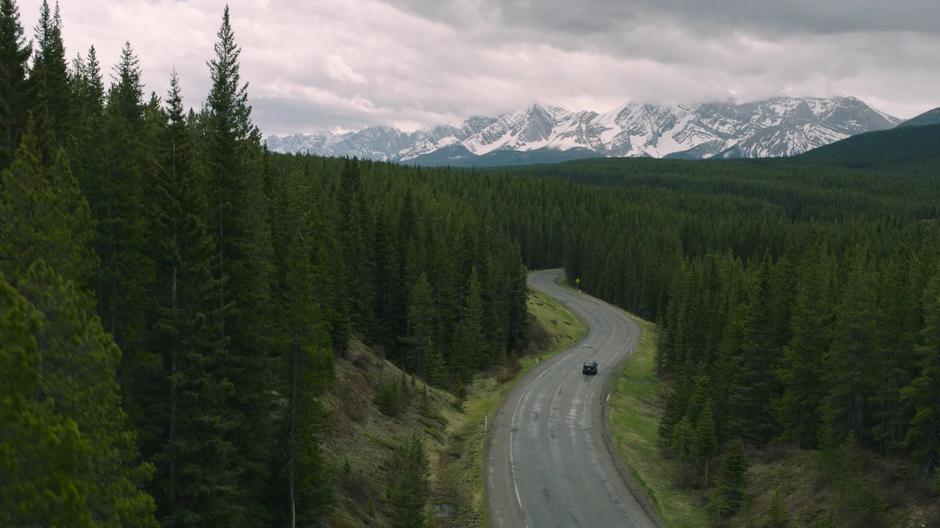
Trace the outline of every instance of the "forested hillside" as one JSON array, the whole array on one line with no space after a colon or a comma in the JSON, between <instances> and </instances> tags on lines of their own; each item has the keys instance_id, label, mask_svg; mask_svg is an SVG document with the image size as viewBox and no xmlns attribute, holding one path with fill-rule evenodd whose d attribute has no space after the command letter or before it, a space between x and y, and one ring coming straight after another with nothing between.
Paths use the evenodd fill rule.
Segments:
<instances>
[{"instance_id":1,"label":"forested hillside","mask_svg":"<svg viewBox=\"0 0 940 528\"><path fill-rule=\"evenodd\" d=\"M440 174L432 183L498 217L520 243L525 260L533 267L564 265L569 279L580 277L583 289L662 325L656 370L673 383L660 426L661 447L685 468L675 477L681 486L712 488L712 512L720 521L742 506L743 496L716 466L732 445L732 469L742 475L741 449L784 444L836 454L857 445L889 460L903 460L911 479L935 483L940 459L940 349L937 330L940 296L940 233L936 173L873 173L785 164L593 160L499 172ZM879 502L873 489L857 489L852 511L840 514L838 525L878 525ZM843 471L841 479L858 480Z\"/></svg>"},{"instance_id":2,"label":"forested hillside","mask_svg":"<svg viewBox=\"0 0 940 528\"><path fill-rule=\"evenodd\" d=\"M337 466L320 448L324 433L321 400L333 383L333 353L345 351L353 334L433 385L458 390L478 370L518 354L524 346L525 270L516 243L470 207L421 183L405 168L351 161L269 156L252 121L246 85L239 75L239 50L226 8L208 70L213 86L204 103L185 100L174 75L164 96L143 93L137 55L128 42L108 86L93 48L67 63L59 10L44 3L32 50L26 40L14 0L1 0L0 5L0 160L3 170L0 180L0 372L0 526L252 526L317 525L330 514L334 498L329 475Z\"/></svg>"},{"instance_id":3,"label":"forested hillside","mask_svg":"<svg viewBox=\"0 0 940 528\"><path fill-rule=\"evenodd\" d=\"M227 8L209 61L210 94L184 95L174 75L165 94L144 94L138 57L128 42L108 84L94 49L67 55L58 10L44 3L34 39L28 44L15 0L0 1L0 407L0 526L253 526L316 525L328 517L336 500L330 478L340 460L323 452L326 395L336 393L333 358L356 337L411 374L459 394L477 371L511 360L525 348L526 268L560 266L587 291L662 325L656 369L672 386L660 427L661 448L682 465L677 484L710 490L709 507L719 524L743 507L747 452L784 444L831 454L834 475L855 483L841 453L856 449L899 462L935 501L940 451L940 198L934 153L911 148L908 139L933 143L937 127L903 128L870 173L843 161L719 162L596 159L549 166L484 171L412 168L391 164L268 153L254 124ZM845 518L866 526L882 524L874 491L852 488L858 499ZM424 457L417 442L402 450L393 468Z\"/></svg>"}]
</instances>

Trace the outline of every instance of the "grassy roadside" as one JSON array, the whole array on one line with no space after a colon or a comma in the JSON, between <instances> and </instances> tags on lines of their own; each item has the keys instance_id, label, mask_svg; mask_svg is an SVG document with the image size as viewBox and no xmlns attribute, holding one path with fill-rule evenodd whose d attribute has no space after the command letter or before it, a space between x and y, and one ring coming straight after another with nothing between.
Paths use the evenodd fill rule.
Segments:
<instances>
[{"instance_id":1,"label":"grassy roadside","mask_svg":"<svg viewBox=\"0 0 940 528\"><path fill-rule=\"evenodd\" d=\"M484 486L484 449L486 434L483 421L492 417L515 383L540 361L550 358L579 340L586 332L586 326L557 301L539 292L529 290L528 309L532 317L529 327L530 341L529 353L518 361L517 365L477 376L468 390L462 413L454 409L447 409L442 412L447 419L447 441L443 449L432 458L432 501L438 514L436 525L440 527L482 527L487 525Z\"/></svg>"},{"instance_id":2,"label":"grassy roadside","mask_svg":"<svg viewBox=\"0 0 940 528\"><path fill-rule=\"evenodd\" d=\"M612 436L621 456L654 504L662 519L670 526L695 528L708 526L708 518L699 499L673 487L671 477L674 473L673 462L662 457L656 445L658 422L661 411L659 394L663 386L653 373L657 336L656 325L634 317L643 331L640 343L625 365L621 375L615 382L608 410Z\"/></svg>"}]
</instances>

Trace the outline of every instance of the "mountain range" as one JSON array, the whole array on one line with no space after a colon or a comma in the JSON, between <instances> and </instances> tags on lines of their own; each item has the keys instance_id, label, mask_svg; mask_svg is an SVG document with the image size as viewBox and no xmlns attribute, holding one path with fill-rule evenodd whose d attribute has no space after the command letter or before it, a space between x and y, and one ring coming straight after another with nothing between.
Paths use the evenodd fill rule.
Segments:
<instances>
[{"instance_id":1,"label":"mountain range","mask_svg":"<svg viewBox=\"0 0 940 528\"><path fill-rule=\"evenodd\" d=\"M507 165L551 162L590 157L645 157L689 159L792 156L860 133L896 127L901 120L877 110L855 97L816 98L800 97L777 97L761 101L744 103L662 104L630 103L608 112L576 111L536 103L526 108L492 117L479 116L468 118L459 126L438 126L407 133L392 127L370 127L356 132L273 136L267 139L268 148L276 152L306 153L330 156L348 156L421 165Z\"/></svg>"}]
</instances>

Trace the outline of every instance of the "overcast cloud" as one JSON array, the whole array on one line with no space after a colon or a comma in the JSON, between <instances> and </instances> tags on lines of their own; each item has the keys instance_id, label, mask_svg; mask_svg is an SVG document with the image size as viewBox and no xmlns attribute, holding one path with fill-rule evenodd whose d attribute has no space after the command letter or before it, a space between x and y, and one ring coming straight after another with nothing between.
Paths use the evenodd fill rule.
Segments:
<instances>
[{"instance_id":1,"label":"overcast cloud","mask_svg":"<svg viewBox=\"0 0 940 528\"><path fill-rule=\"evenodd\" d=\"M265 134L357 129L372 125L394 125L408 130L434 124L455 124L474 113L490 115L539 101L572 109L608 110L628 102L702 102L734 98L742 102L776 95L857 96L880 110L907 118L940 104L940 2L933 0L631 0L234 0L230 2L236 38L242 47L242 77L250 83L249 94L255 120ZM141 59L147 89L164 95L172 68L178 70L189 105L201 106L209 86L207 66L225 2L209 0L63 0L61 5L68 56L96 47L102 64L111 69L125 40L130 40ZM22 21L30 37L38 16L40 0L19 0Z\"/></svg>"}]
</instances>

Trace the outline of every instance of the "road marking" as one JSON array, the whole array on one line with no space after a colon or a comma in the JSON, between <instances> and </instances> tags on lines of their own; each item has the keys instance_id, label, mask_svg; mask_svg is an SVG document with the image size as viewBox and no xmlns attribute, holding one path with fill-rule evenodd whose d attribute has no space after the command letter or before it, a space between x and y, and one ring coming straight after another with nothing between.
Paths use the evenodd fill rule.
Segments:
<instances>
[{"instance_id":1,"label":"road marking","mask_svg":"<svg viewBox=\"0 0 940 528\"><path fill-rule=\"evenodd\" d=\"M514 450L513 433L516 426L516 417L523 401L527 399L530 391L534 387L538 380L549 373L556 367L564 363L574 355L570 353L549 367L533 380L528 385L516 404L511 418L510 427L509 449L510 459L510 470L517 503L522 514L525 527L528 528L528 517L522 504L517 480L516 467L514 461Z\"/></svg>"},{"instance_id":2,"label":"road marking","mask_svg":"<svg viewBox=\"0 0 940 528\"><path fill-rule=\"evenodd\" d=\"M515 432L521 425L521 419L529 419L529 408L525 407L534 394L532 389L546 376L570 362L576 357L572 352L581 351L601 357L613 365L633 352L637 344L636 322L616 307L587 295L577 296L572 290L562 289L562 295L555 295L555 284L546 282L554 277L537 275L540 288L536 288L556 298L575 312L588 312L592 304L602 309L596 329L589 326L585 341L598 331L607 331L609 335L604 342L591 345L581 343L581 349L576 348L565 351L561 357L532 380L519 397L510 416L509 447L509 465L517 504L525 527L530 528L528 512L523 507L516 465L514 459ZM590 402L596 402L596 390L593 386L595 380L592 376L585 385L577 384L576 393L572 401L574 414L566 418L573 443L578 444L576 437L586 442L584 453L588 457L589 464L578 466L584 477L592 466L596 472L593 477L601 482L607 493L628 521L637 526L647 526L637 523L637 519L614 489L617 482L626 485L619 476L604 471L600 459L611 456L606 447L598 450L597 437L591 434L575 436L575 423L583 427L593 421ZM564 510L575 524L581 525L587 522L568 506ZM497 526L501 527L506 515L506 509L501 511L497 508L495 512ZM583 390L588 394L595 392L595 397L577 398ZM565 383L560 383L555 396L563 390ZM539 478L539 474L527 473L527 478ZM610 402L612 391L606 394L605 403ZM631 508L639 508L638 504L628 501ZM615 373L612 367L608 373L613 377ZM527 413L519 414L522 408L527 408ZM575 416L578 410L582 411L578 420ZM524 432L523 438L532 433ZM552 413L550 402L549 417ZM627 497L631 493L627 487ZM510 520L515 516L509 513Z\"/></svg>"}]
</instances>

